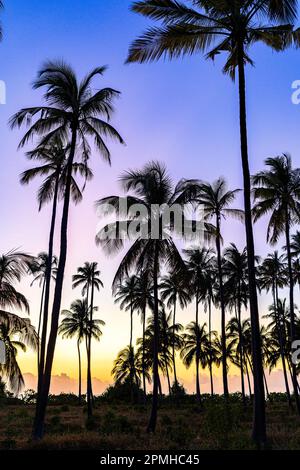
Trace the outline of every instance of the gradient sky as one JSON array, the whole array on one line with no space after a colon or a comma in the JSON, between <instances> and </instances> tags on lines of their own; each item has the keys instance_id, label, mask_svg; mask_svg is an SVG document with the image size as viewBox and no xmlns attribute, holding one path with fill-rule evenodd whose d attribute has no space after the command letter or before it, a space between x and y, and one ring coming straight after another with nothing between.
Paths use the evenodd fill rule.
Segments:
<instances>
[{"instance_id":1,"label":"gradient sky","mask_svg":"<svg viewBox=\"0 0 300 470\"><path fill-rule=\"evenodd\" d=\"M109 381L112 362L118 351L129 342L129 316L114 305L109 290L119 257L107 259L94 242L98 220L93 206L95 199L120 192L117 182L120 173L129 167L139 167L153 158L166 163L174 180L192 177L211 181L222 175L226 177L231 188L242 187L239 145L237 87L220 71L225 58L219 57L215 63L205 61L201 56L181 60L143 65L124 65L129 43L151 23L129 11L130 0L26 0L8 0L2 17L4 40L0 47L0 79L7 83L7 104L0 107L0 155L2 162L0 175L1 229L1 253L17 247L33 254L46 250L49 224L49 207L38 213L36 198L37 182L29 187L21 187L18 182L19 174L29 166L22 151L16 151L22 131L11 131L6 124L9 118L18 108L41 104L41 92L31 91L31 83L38 69L46 59L63 58L73 66L80 77L95 66L107 64L109 68L104 78L97 82L96 87L111 86L123 92L116 105L117 112L112 121L126 141L126 146L110 145L114 162L110 169L98 156L94 156L91 163L95 176L86 189L83 204L71 209L69 249L62 308L66 308L81 294L71 290L71 274L86 261L98 260L106 289L97 296L99 315L107 323L100 345L95 345L93 375L105 381ZM290 152L297 166L299 161L300 106L291 105L291 83L300 78L300 51L290 50L282 54L275 53L263 46L255 46L252 51L255 68L247 67L247 86L250 158L252 172L262 169L264 158L284 152ZM58 340L53 374L65 372L72 377L77 376L76 342ZM234 241L241 249L245 244L243 227L236 221L226 221L223 226L225 242ZM32 323L36 324L40 292L38 286L31 288L29 278L19 287L30 299ZM255 229L257 253L263 255L272 249L265 246L265 223L261 222ZM35 362L33 354L20 355L22 371L35 373ZM193 319L193 305L177 318L185 325ZM265 298L261 301L261 314L265 313L270 298ZM141 335L140 320L135 318L135 334ZM219 311L214 313L214 327L218 328L220 321ZM187 373L180 367L180 377L187 380Z\"/></svg>"}]
</instances>

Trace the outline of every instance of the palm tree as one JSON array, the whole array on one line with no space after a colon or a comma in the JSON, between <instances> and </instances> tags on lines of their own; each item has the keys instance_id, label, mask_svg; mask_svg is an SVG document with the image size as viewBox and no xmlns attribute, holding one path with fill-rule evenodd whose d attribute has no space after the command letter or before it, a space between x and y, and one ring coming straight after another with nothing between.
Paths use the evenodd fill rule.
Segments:
<instances>
[{"instance_id":1,"label":"palm tree","mask_svg":"<svg viewBox=\"0 0 300 470\"><path fill-rule=\"evenodd\" d=\"M39 205L39 211L47 203L52 200L52 211L49 236L47 263L45 269L45 281L44 294L43 317L42 333L40 349L40 360L38 384L38 391L40 392L44 370L47 334L50 292L51 276L51 261L53 257L53 248L57 209L58 200L64 198L68 167L68 160L67 156L69 148L65 146L59 137L54 137L52 141L45 144L40 144L33 150L27 153L27 157L31 160L38 160L41 164L23 172L20 178L21 185L28 184L37 177L44 178L42 184L39 189L37 197ZM92 179L92 172L88 167L86 162L82 162L72 164L71 189L70 188L72 200L77 204L82 200L82 193L73 175L80 174L86 180Z\"/></svg>"},{"instance_id":2,"label":"palm tree","mask_svg":"<svg viewBox=\"0 0 300 470\"><path fill-rule=\"evenodd\" d=\"M191 183L184 180L180 181L174 190L169 176L164 166L157 162L151 162L139 171L127 171L120 179L126 192L132 191L133 195L128 195L125 199L113 196L99 200L97 206L110 213L113 207L120 219L104 227L97 235L96 240L108 253L119 251L124 245L124 239L133 241L131 246L121 262L114 279L114 286L118 286L133 268L138 272L142 269L147 271L153 282L154 339L153 352L153 390L152 409L148 427L148 432L154 432L156 428L159 378L158 373L159 329L159 314L158 277L164 264L168 270L185 271L184 263L173 239L174 233L179 232L179 236L182 236L182 226L179 228L170 221L170 208L175 205L181 207L191 198ZM125 202L127 211L120 210Z\"/></svg>"},{"instance_id":3,"label":"palm tree","mask_svg":"<svg viewBox=\"0 0 300 470\"><path fill-rule=\"evenodd\" d=\"M161 292L161 298L162 302L167 302L167 307L173 310L173 322L174 334L172 348L173 364L175 391L178 384L177 376L176 372L175 339L176 312L177 302L178 302L181 309L186 308L191 299L187 282L186 276L182 278L182 273L173 272L168 274L167 276L162 276L159 287Z\"/></svg>"},{"instance_id":4,"label":"palm tree","mask_svg":"<svg viewBox=\"0 0 300 470\"><path fill-rule=\"evenodd\" d=\"M40 334L42 322L42 318L44 303L47 274L48 258L48 254L44 252L38 253L38 255L31 269L34 277L33 281L31 283L31 287L34 283L38 282L39 286L42 287L40 306L39 315L38 325L38 329L37 333L40 340ZM51 266L51 276L54 281L55 279L55 275L54 273L56 269L57 263L57 258L53 255ZM37 369L39 374L40 368L40 341L39 341L37 353Z\"/></svg>"},{"instance_id":5,"label":"palm tree","mask_svg":"<svg viewBox=\"0 0 300 470\"><path fill-rule=\"evenodd\" d=\"M23 109L14 115L10 121L12 127L19 127L23 124L30 123L30 127L20 142L20 147L24 146L32 136L41 136L40 146L45 146L56 138L66 141L69 147L61 228L60 252L54 296L49 337L42 389L38 397L33 433L34 439L42 438L48 396L51 378L51 374L58 328L64 275L67 253L67 236L73 164L77 147L82 147L84 155L84 161L88 160L90 153L89 139L93 137L96 149L106 161L110 162L111 156L104 139L108 137L123 143L122 138L113 126L108 122L113 111L113 101L120 93L110 88L105 88L93 93L92 88L92 81L96 75L103 75L106 67L99 67L93 70L79 83L74 70L68 65L59 61L54 62L47 62L39 72L38 76L33 85L34 89L46 88L45 98L47 105ZM35 122L31 124L31 120L36 118Z\"/></svg>"},{"instance_id":6,"label":"palm tree","mask_svg":"<svg viewBox=\"0 0 300 470\"><path fill-rule=\"evenodd\" d=\"M23 276L31 272L34 264L34 258L30 255L12 249L11 251L0 256L0 308L23 309L27 312L29 312L29 305L25 296L16 290L14 284L20 282Z\"/></svg>"},{"instance_id":7,"label":"palm tree","mask_svg":"<svg viewBox=\"0 0 300 470\"><path fill-rule=\"evenodd\" d=\"M21 318L16 315L2 311L0 311L0 340L5 344L5 363L0 365L0 374L8 379L9 388L14 392L18 394L24 385L24 380L17 359L17 354L19 350L26 352L28 346L35 351L38 345L38 337L35 329L31 324L29 319Z\"/></svg>"},{"instance_id":8,"label":"palm tree","mask_svg":"<svg viewBox=\"0 0 300 470\"><path fill-rule=\"evenodd\" d=\"M244 406L246 402L245 397L244 372L244 364L242 336L242 325L241 314L242 306L247 307L249 294L248 283L248 277L247 273L248 269L247 256L247 252L246 247L241 253L238 249L235 244L231 244L229 248L225 249L223 255L224 259L223 270L226 280L224 286L225 296L229 303L232 303L237 316L235 325L238 327L239 333L239 347L236 349L239 356L240 367L241 371L241 387Z\"/></svg>"},{"instance_id":9,"label":"palm tree","mask_svg":"<svg viewBox=\"0 0 300 470\"><path fill-rule=\"evenodd\" d=\"M232 216L241 219L243 216L243 212L238 209L234 209L229 207L234 200L237 194L241 190L227 190L226 181L222 178L220 178L212 184L204 183L201 186L201 190L198 201L202 205L204 212L204 216L206 220L214 219L216 230L216 240L217 262L218 276L219 294L221 310L221 341L223 345L222 362L223 382L224 396L228 398L228 383L227 374L226 351L226 321L225 302L223 280L223 275L221 251L221 244L222 240L221 231L221 220L229 216Z\"/></svg>"},{"instance_id":10,"label":"palm tree","mask_svg":"<svg viewBox=\"0 0 300 470\"><path fill-rule=\"evenodd\" d=\"M142 365L141 359L139 354L135 354L134 350L128 346L119 352L117 358L114 362L114 366L112 370L112 374L114 378L115 383L123 383L131 379L132 369L132 360L134 364L134 374L136 385L140 387L141 380L141 376L145 373L146 378L150 383L151 377L147 370L145 372Z\"/></svg>"},{"instance_id":11,"label":"palm tree","mask_svg":"<svg viewBox=\"0 0 300 470\"><path fill-rule=\"evenodd\" d=\"M216 353L216 349L211 343L211 337L206 330L207 324L200 325L196 322L191 322L186 328L186 332L183 336L183 346L180 355L185 366L189 369L193 362L195 362L196 368L196 394L200 393L200 402L201 404L200 376L199 365L204 369L210 364L213 359L217 365L219 356ZM216 336L216 332L211 332L214 338Z\"/></svg>"},{"instance_id":12,"label":"palm tree","mask_svg":"<svg viewBox=\"0 0 300 470\"><path fill-rule=\"evenodd\" d=\"M267 241L273 245L277 243L281 234L285 235L288 268L289 288L289 294L291 327L290 338L291 343L296 339L295 332L294 291L294 282L291 249L291 239L290 232L292 226L300 221L300 169L293 169L291 157L286 154L272 158L268 158L265 162L267 169L256 174L253 178L253 192L256 203L253 209L254 217L255 222L261 217L270 214L270 218L267 231ZM296 370L295 364L292 364L294 394L298 413L300 414L300 403Z\"/></svg>"},{"instance_id":13,"label":"palm tree","mask_svg":"<svg viewBox=\"0 0 300 470\"><path fill-rule=\"evenodd\" d=\"M61 334L63 338L72 338L75 336L77 340L78 363L79 365L79 391L78 395L79 401L79 406L81 403L81 399L82 395L81 390L81 385L82 381L81 376L81 355L80 346L81 342L87 338L88 334L89 312L87 301L78 299L71 304L70 310L63 310L61 314L65 317L62 321L59 327L59 334Z\"/></svg>"},{"instance_id":14,"label":"palm tree","mask_svg":"<svg viewBox=\"0 0 300 470\"><path fill-rule=\"evenodd\" d=\"M186 256L186 263L190 285L191 293L195 295L196 314L195 321L196 325L199 325L199 305L201 301L208 302L209 316L209 324L210 338L211 336L211 304L213 296L212 293L211 276L214 265L214 250L205 248L199 249L194 247L183 251ZM201 404L201 398L199 376L197 376L196 385L196 391L197 401ZM199 363L200 359L199 355L196 355L196 370L199 370ZM213 391L212 372L210 365L211 379L211 387ZM200 338L198 338L198 342L197 351L200 351ZM200 331L197 327L196 334Z\"/></svg>"},{"instance_id":15,"label":"palm tree","mask_svg":"<svg viewBox=\"0 0 300 470\"><path fill-rule=\"evenodd\" d=\"M86 294L86 301L89 308L89 320L90 324L93 324L94 302L95 289L98 291L104 287L102 282L100 278L100 272L98 269L98 263L94 262L90 263L86 262L83 267L79 267L77 270L77 274L73 275L73 288L78 288L76 287L82 286L82 295L85 296ZM86 337L87 345L87 392L88 414L89 419L92 415L92 387L91 364L91 340L92 338L91 335ZM88 297L90 292L90 298Z\"/></svg>"},{"instance_id":16,"label":"palm tree","mask_svg":"<svg viewBox=\"0 0 300 470\"><path fill-rule=\"evenodd\" d=\"M276 50L280 50L292 40L291 36L292 26L281 23L291 22L297 17L296 0L194 0L190 6L173 0L141 0L133 3L132 10L142 15L161 22L163 26L149 28L144 35L134 41L129 51L128 62L143 62L157 60L161 57L175 58L196 53L207 53L206 58L214 59L217 54L226 53L227 57L223 72L234 78L238 68L241 151L244 185L245 220L247 244L251 319L253 334L253 354L255 390L255 417L253 427L253 439L261 444L266 440L264 391L258 308L255 275L255 257L251 210L251 193L247 129L245 64L254 65L248 53L250 46L257 42L262 42Z\"/></svg>"},{"instance_id":17,"label":"palm tree","mask_svg":"<svg viewBox=\"0 0 300 470\"><path fill-rule=\"evenodd\" d=\"M276 335L279 342L279 347L283 370L286 391L289 404L291 404L291 400L286 368L285 356L283 338L282 324L279 312L279 298L278 289L286 286L288 281L287 270L287 266L283 255L279 255L277 251L268 255L263 261L259 267L258 273L259 287L266 290L267 292L272 291L273 302L272 311L274 314L276 331ZM269 318L268 314L265 318Z\"/></svg>"}]
</instances>

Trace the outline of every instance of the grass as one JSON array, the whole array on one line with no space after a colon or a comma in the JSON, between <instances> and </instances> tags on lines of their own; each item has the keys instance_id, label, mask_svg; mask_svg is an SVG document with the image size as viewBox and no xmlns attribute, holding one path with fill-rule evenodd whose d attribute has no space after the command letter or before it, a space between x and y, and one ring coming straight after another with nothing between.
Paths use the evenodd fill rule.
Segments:
<instances>
[{"instance_id":1,"label":"grass","mask_svg":"<svg viewBox=\"0 0 300 470\"><path fill-rule=\"evenodd\" d=\"M160 405L156 434L150 435L145 432L150 409L147 405L135 405L98 403L92 420L87 421L85 408L74 405L52 405L48 407L45 438L39 443L33 443L29 439L35 405L15 404L0 407L0 449L42 449L57 450L74 449L89 450L208 450L246 450L254 448L251 440L252 408L249 404L245 410L240 403L232 403L226 408L223 402L206 402L204 411L199 411L194 403L174 404L167 400ZM284 450L300 450L300 419L293 410L290 410L285 402L267 403L268 448Z\"/></svg>"}]
</instances>

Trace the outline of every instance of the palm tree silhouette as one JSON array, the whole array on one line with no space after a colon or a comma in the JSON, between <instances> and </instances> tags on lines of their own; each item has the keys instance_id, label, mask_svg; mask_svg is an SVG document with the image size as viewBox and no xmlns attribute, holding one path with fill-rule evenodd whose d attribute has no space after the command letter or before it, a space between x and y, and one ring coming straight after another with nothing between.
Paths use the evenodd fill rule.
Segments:
<instances>
[{"instance_id":1,"label":"palm tree silhouette","mask_svg":"<svg viewBox=\"0 0 300 470\"><path fill-rule=\"evenodd\" d=\"M195 297L196 314L195 319L195 324L199 326L199 305L201 301L208 303L209 315L209 334L211 338L211 305L213 298L211 273L214 266L214 252L212 249L202 248L201 249L194 247L183 251L186 257L186 262L191 292ZM196 375L196 392L197 400L201 405L201 399L199 375ZM200 358L197 354L195 359L196 363L196 371L199 371L199 364ZM211 366L210 365L211 386L211 390L213 394L213 378ZM198 338L198 345L196 351L200 351L200 338ZM200 331L197 327L196 334Z\"/></svg>"},{"instance_id":2,"label":"palm tree silhouette","mask_svg":"<svg viewBox=\"0 0 300 470\"><path fill-rule=\"evenodd\" d=\"M118 286L133 268L137 271L146 270L153 280L153 303L154 321L153 374L153 390L152 409L148 427L148 432L154 432L156 428L159 378L158 373L159 329L159 312L158 279L163 264L168 270L185 271L184 263L174 241L173 236L176 231L182 237L182 226L178 229L168 218L170 207L177 205L181 207L189 201L194 193L193 184L185 180L180 181L174 189L170 178L164 166L157 162L150 162L142 170L134 171L127 171L120 179L126 192L132 191L134 193L125 198L127 209L126 213L118 213L120 205L125 199L113 196L102 199L96 203L99 209L110 212L113 207L121 219L107 225L97 234L96 241L109 253L119 251L124 245L124 239L134 241L123 259L116 273L113 285ZM142 220L137 220L136 203L143 212Z\"/></svg>"},{"instance_id":3,"label":"palm tree silhouette","mask_svg":"<svg viewBox=\"0 0 300 470\"><path fill-rule=\"evenodd\" d=\"M38 160L41 164L23 172L20 178L21 184L29 184L35 177L40 177L44 178L42 184L39 189L37 197L39 205L39 211L47 203L52 200L52 210L48 246L48 264L46 264L43 315L42 334L41 338L38 380L38 392L40 395L45 363L45 359L47 335L51 277L51 261L53 257L53 248L57 209L58 200L64 198L65 193L68 168L68 160L67 155L69 150L69 146L64 146L60 138L56 136L51 141L44 144L40 144L33 150L26 154L29 159L34 161ZM74 177L78 172L86 181L92 179L92 171L87 167L87 162L81 163L72 163L72 173L70 187L71 197L75 204L79 203L82 199L82 193Z\"/></svg>"},{"instance_id":4,"label":"palm tree silhouette","mask_svg":"<svg viewBox=\"0 0 300 470\"><path fill-rule=\"evenodd\" d=\"M251 190L248 151L245 64L255 65L249 55L249 49L254 43L261 42L276 50L281 50L293 41L292 26L284 23L294 21L297 15L296 0L263 1L257 0L198 0L189 5L172 0L143 0L134 2L132 6L132 11L162 23L161 27L151 27L140 37L134 41L129 51L128 62L143 62L157 60L162 57L174 58L197 53L206 53L206 58L213 59L220 53L225 53L227 58L223 71L234 79L236 69L238 70L239 86L239 103L242 169L243 167L245 219L247 245L251 319L253 334L253 353L255 392L256 397L254 410L253 439L259 443L264 443L266 439L264 389L260 339L259 334L260 330L255 275L255 255L251 211Z\"/></svg>"},{"instance_id":5,"label":"palm tree silhouette","mask_svg":"<svg viewBox=\"0 0 300 470\"><path fill-rule=\"evenodd\" d=\"M84 266L77 269L77 274L73 275L72 282L73 280L73 288L82 287L82 295L85 296L86 294L86 302L89 307L89 320L91 326L93 323L93 314L95 310L94 306L94 302L95 288L98 292L104 286L100 278L100 273L97 262L93 262L91 263L85 262ZM90 335L86 337L87 345L87 393L88 415L89 419L92 415L92 404L93 398L92 387L91 364L91 348L92 330L90 330Z\"/></svg>"},{"instance_id":6,"label":"palm tree silhouette","mask_svg":"<svg viewBox=\"0 0 300 470\"><path fill-rule=\"evenodd\" d=\"M217 262L218 276L219 294L221 310L221 341L223 345L222 360L223 384L224 396L228 398L228 383L227 374L226 351L226 321L225 302L223 280L223 275L221 251L221 244L222 240L221 231L221 219L230 216L242 219L243 217L243 212L238 209L234 209L229 207L240 190L227 190L226 181L222 178L220 178L212 184L206 183L202 183L199 196L198 201L203 207L205 220L209 220L213 219L215 223L216 233L216 240Z\"/></svg>"},{"instance_id":7,"label":"palm tree silhouette","mask_svg":"<svg viewBox=\"0 0 300 470\"><path fill-rule=\"evenodd\" d=\"M291 238L290 233L292 225L300 221L299 207L300 197L300 169L293 169L291 157L286 154L272 158L268 158L265 162L267 169L260 172L253 176L253 192L256 203L253 209L254 217L254 221L265 215L270 214L270 218L267 231L267 241L273 245L277 243L280 236L285 234L289 284L290 320L291 327L290 338L291 343L296 339L294 301L294 282L291 249ZM293 378L293 389L298 413L300 414L300 403L296 370L295 364L292 364Z\"/></svg>"},{"instance_id":8,"label":"palm tree silhouette","mask_svg":"<svg viewBox=\"0 0 300 470\"><path fill-rule=\"evenodd\" d=\"M172 352L173 366L175 389L175 391L178 384L176 370L176 358L175 351L176 347L175 334L176 317L176 313L177 301L181 309L186 308L191 299L188 286L187 280L187 276L182 276L182 273L173 272L168 274L167 276L162 276L159 287L161 292L161 300L163 303L166 302L169 309L173 308L173 326L174 334L172 346Z\"/></svg>"},{"instance_id":9,"label":"palm tree silhouette","mask_svg":"<svg viewBox=\"0 0 300 470\"><path fill-rule=\"evenodd\" d=\"M151 377L147 370L144 371L141 360L140 355L135 353L132 347L131 351L130 346L128 346L119 352L117 358L114 362L114 366L112 370L112 374L114 378L115 383L123 383L127 381L131 380L132 366L132 359L134 363L134 372L135 382L137 386L140 386L141 381L141 377L145 374L146 379L150 382L151 381Z\"/></svg>"},{"instance_id":10,"label":"palm tree silhouette","mask_svg":"<svg viewBox=\"0 0 300 470\"><path fill-rule=\"evenodd\" d=\"M72 338L76 335L77 342L77 346L79 370L79 391L78 396L79 400L79 404L81 404L81 399L82 395L81 390L82 377L81 370L81 358L80 345L82 341L87 341L87 340L91 334L96 339L100 339L102 332L100 327L105 325L105 322L101 320L95 320L94 318L90 324L89 311L89 307L86 299L84 300L78 299L71 304L70 310L63 310L61 314L65 317L62 321L59 327L59 334L61 334L63 338ZM93 328L89 328L91 324Z\"/></svg>"},{"instance_id":11,"label":"palm tree silhouette","mask_svg":"<svg viewBox=\"0 0 300 470\"><path fill-rule=\"evenodd\" d=\"M41 136L40 145L45 146L56 138L66 141L69 145L67 169L61 226L60 252L54 296L50 329L42 388L37 400L36 414L33 431L33 436L36 440L42 437L55 348L58 328L64 275L67 253L67 236L73 165L77 146L82 148L85 162L90 156L89 138L94 138L95 148L105 161L110 162L111 156L104 139L108 137L123 143L122 138L113 126L108 123L113 111L113 102L120 93L110 88L105 88L93 93L92 88L92 82L96 75L103 75L106 67L99 67L91 71L80 83L73 69L62 61L46 62L38 74L38 78L33 83L33 89L46 88L45 97L47 105L23 109L15 114L10 121L12 128L31 123L29 129L20 142L20 147L24 146L32 136ZM30 122L35 119L34 124Z\"/></svg>"}]
</instances>

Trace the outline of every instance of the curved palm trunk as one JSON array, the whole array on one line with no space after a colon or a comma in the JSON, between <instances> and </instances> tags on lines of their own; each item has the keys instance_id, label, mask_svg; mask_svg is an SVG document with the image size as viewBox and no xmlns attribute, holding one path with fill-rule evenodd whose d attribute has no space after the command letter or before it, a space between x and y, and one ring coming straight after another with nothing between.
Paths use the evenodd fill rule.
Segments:
<instances>
[{"instance_id":1,"label":"curved palm trunk","mask_svg":"<svg viewBox=\"0 0 300 470\"><path fill-rule=\"evenodd\" d=\"M175 295L173 314L173 334L172 353L172 357L174 376L175 390L177 390L178 380L177 381L176 363L175 344L175 334L176 316L176 309L177 299Z\"/></svg>"},{"instance_id":2,"label":"curved palm trunk","mask_svg":"<svg viewBox=\"0 0 300 470\"><path fill-rule=\"evenodd\" d=\"M78 338L77 345L78 357L79 375L79 384L78 395L79 405L81 405L81 395L82 397L81 384L82 379L81 376L81 360L80 345L80 341Z\"/></svg>"},{"instance_id":3,"label":"curved palm trunk","mask_svg":"<svg viewBox=\"0 0 300 470\"><path fill-rule=\"evenodd\" d=\"M69 214L71 182L72 176L72 169L76 145L76 131L72 130L72 139L67 171L65 191L61 228L60 253L56 282L55 287L53 305L52 310L51 325L47 349L47 355L45 363L45 367L41 387L38 395L40 398L37 402L33 431L33 439L41 439L44 431L44 425L47 403L51 380L51 375L58 329L64 275L67 253L67 235ZM51 268L50 270L50 279L51 277Z\"/></svg>"},{"instance_id":4,"label":"curved palm trunk","mask_svg":"<svg viewBox=\"0 0 300 470\"><path fill-rule=\"evenodd\" d=\"M211 300L209 297L209 306L208 304L209 312L209 349L210 347L209 356L209 364L210 380L211 392L211 396L215 395L214 394L213 372L212 367L212 362L213 364L212 357L212 340L211 335L212 331L211 326Z\"/></svg>"},{"instance_id":5,"label":"curved palm trunk","mask_svg":"<svg viewBox=\"0 0 300 470\"><path fill-rule=\"evenodd\" d=\"M263 374L261 343L257 293L255 271L255 256L254 241L252 221L251 194L251 185L248 152L247 123L246 104L246 88L245 75L244 52L244 47L242 39L238 45L238 64L239 86L240 127L241 147L241 155L243 172L244 188L244 203L248 269L251 325L252 337L252 351L254 374L254 410L252 436L253 440L259 445L263 445L266 441L265 400Z\"/></svg>"},{"instance_id":6,"label":"curved palm trunk","mask_svg":"<svg viewBox=\"0 0 300 470\"><path fill-rule=\"evenodd\" d=\"M92 389L91 366L91 351L92 329L93 319L94 297L94 280L92 276L91 289L91 293L90 316L90 329L88 339L87 363L87 411L88 419L92 417L93 413L93 402Z\"/></svg>"},{"instance_id":7,"label":"curved palm trunk","mask_svg":"<svg viewBox=\"0 0 300 470\"><path fill-rule=\"evenodd\" d=\"M276 282L273 288L273 300L274 304L275 320L277 332L279 340L280 354L282 363L284 379L287 396L289 406L292 406L290 392L287 375L286 365L284 351L283 339L282 332L281 321L280 323L278 304L278 288L276 284Z\"/></svg>"},{"instance_id":8,"label":"curved palm trunk","mask_svg":"<svg viewBox=\"0 0 300 470\"><path fill-rule=\"evenodd\" d=\"M290 223L288 210L287 209L285 230L286 234L286 239L287 257L288 263L289 285L289 292L290 314L290 342L291 346L296 339L295 317L294 306L294 282L292 264L292 260L290 242ZM294 395L295 400L298 414L300 414L300 401L299 397L297 376L296 365L292 363L292 379Z\"/></svg>"},{"instance_id":9,"label":"curved palm trunk","mask_svg":"<svg viewBox=\"0 0 300 470\"><path fill-rule=\"evenodd\" d=\"M48 254L45 277L45 290L42 327L42 331L40 349L40 355L38 377L38 383L37 408L39 405L39 399L41 392L44 370L45 362L45 358L47 335L48 319L49 307L50 291L52 272L53 249L57 210L58 194L59 185L60 167L57 171L57 177L55 182L55 186L53 200L51 221L50 228L48 248Z\"/></svg>"},{"instance_id":10,"label":"curved palm trunk","mask_svg":"<svg viewBox=\"0 0 300 470\"><path fill-rule=\"evenodd\" d=\"M229 394L228 388L227 367L227 362L226 339L226 318L225 305L223 283L223 276L222 269L221 252L220 229L220 217L221 216L217 215L217 235L216 240L217 258L218 270L219 284L219 288L221 308L221 335L222 357L222 363L223 385L223 390L225 398L227 398Z\"/></svg>"},{"instance_id":11,"label":"curved palm trunk","mask_svg":"<svg viewBox=\"0 0 300 470\"><path fill-rule=\"evenodd\" d=\"M160 381L158 371L158 361L159 339L159 312L158 289L159 258L157 242L155 243L154 254L153 279L154 307L154 335L153 342L154 340L153 355L154 353L153 362L153 387L152 408L149 423L147 428L147 432L155 432L157 419L158 399L158 389Z\"/></svg>"},{"instance_id":12,"label":"curved palm trunk","mask_svg":"<svg viewBox=\"0 0 300 470\"><path fill-rule=\"evenodd\" d=\"M44 301L44 297L46 280L44 279L43 283L42 290L41 298L39 315L38 328L38 337L37 356L37 370L39 373L40 357L40 333L41 329L42 317Z\"/></svg>"}]
</instances>

